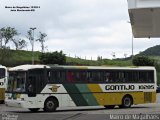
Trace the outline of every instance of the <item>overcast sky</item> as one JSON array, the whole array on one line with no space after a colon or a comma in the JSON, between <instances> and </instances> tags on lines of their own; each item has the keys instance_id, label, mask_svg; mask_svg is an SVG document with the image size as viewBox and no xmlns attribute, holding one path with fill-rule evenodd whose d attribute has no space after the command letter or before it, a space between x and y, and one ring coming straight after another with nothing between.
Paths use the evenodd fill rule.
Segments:
<instances>
[{"instance_id":1,"label":"overcast sky","mask_svg":"<svg viewBox=\"0 0 160 120\"><path fill-rule=\"evenodd\" d=\"M92 59L90 58L96 59L98 55L104 58L112 58L112 53L115 52L116 57L124 57L124 54L127 54L127 56L131 56L131 45L132 33L130 24L128 23L129 19L128 11L127 0L0 0L0 28L5 27L15 27L24 39L30 27L36 27L35 33L35 37L37 36L39 31L47 34L47 38L45 44L49 52L63 50L64 53L73 57L76 55L82 58ZM155 45L159 44L160 41L156 39L141 38L134 39L134 55L146 49ZM40 8L35 10L35 12L11 12L9 8L5 8L5 6L40 6ZM41 44L35 43L35 50L41 50L40 45ZM28 47L24 50L32 50L28 40Z\"/></svg>"}]
</instances>

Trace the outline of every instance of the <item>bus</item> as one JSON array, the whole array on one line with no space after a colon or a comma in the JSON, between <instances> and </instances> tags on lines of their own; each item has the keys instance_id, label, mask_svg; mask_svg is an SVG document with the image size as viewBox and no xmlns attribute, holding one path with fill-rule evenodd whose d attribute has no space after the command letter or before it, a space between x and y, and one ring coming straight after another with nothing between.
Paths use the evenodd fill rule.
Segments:
<instances>
[{"instance_id":1,"label":"bus","mask_svg":"<svg viewBox=\"0 0 160 120\"><path fill-rule=\"evenodd\" d=\"M55 111L58 107L69 106L103 106L109 109L119 106L121 108L128 108L132 105L148 103L154 103L156 100L156 71L154 67L114 67L92 66L63 66L55 65L51 66L43 65L21 65L9 69L9 76L7 92L5 101L6 105L16 107L27 108L32 111L37 111L40 109L49 112Z\"/></svg>"},{"instance_id":2,"label":"bus","mask_svg":"<svg viewBox=\"0 0 160 120\"><path fill-rule=\"evenodd\" d=\"M0 103L4 103L5 95L6 86L7 80L7 68L4 66L0 65Z\"/></svg>"}]
</instances>

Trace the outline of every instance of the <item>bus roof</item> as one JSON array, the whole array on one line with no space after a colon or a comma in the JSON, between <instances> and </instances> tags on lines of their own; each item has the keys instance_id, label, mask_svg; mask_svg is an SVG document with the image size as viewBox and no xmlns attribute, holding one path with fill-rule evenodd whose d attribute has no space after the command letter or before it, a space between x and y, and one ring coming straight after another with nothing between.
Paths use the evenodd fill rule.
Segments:
<instances>
[{"instance_id":1,"label":"bus roof","mask_svg":"<svg viewBox=\"0 0 160 120\"><path fill-rule=\"evenodd\" d=\"M126 70L155 70L155 69L154 67L146 66L137 67L137 66L120 67L100 66L70 66L54 65L19 65L21 66L17 66L9 69L9 71L26 71L30 69L43 68L47 67L45 68L60 69L111 69L115 70L113 69Z\"/></svg>"},{"instance_id":2,"label":"bus roof","mask_svg":"<svg viewBox=\"0 0 160 120\"><path fill-rule=\"evenodd\" d=\"M8 70L11 71L26 71L30 69L41 68L45 68L43 67L50 68L49 66L45 65L21 65L19 66L13 67Z\"/></svg>"},{"instance_id":3,"label":"bus roof","mask_svg":"<svg viewBox=\"0 0 160 120\"><path fill-rule=\"evenodd\" d=\"M7 69L5 66L1 65L0 64L0 68L4 68Z\"/></svg>"},{"instance_id":4,"label":"bus roof","mask_svg":"<svg viewBox=\"0 0 160 120\"><path fill-rule=\"evenodd\" d=\"M133 71L133 69L138 70L136 69L142 70L146 70L150 69L151 70L155 70L155 67L147 66L133 66L121 67L117 66L119 67L114 66L110 67L112 66L51 66L51 68L55 68L70 69L115 69L124 70L122 69L128 70L132 69Z\"/></svg>"}]
</instances>

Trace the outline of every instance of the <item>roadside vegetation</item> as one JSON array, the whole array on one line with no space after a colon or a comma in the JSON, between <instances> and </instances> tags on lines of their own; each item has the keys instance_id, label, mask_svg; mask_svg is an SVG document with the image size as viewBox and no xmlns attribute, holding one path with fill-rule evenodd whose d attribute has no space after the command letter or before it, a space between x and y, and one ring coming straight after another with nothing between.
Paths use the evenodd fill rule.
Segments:
<instances>
[{"instance_id":1,"label":"roadside vegetation","mask_svg":"<svg viewBox=\"0 0 160 120\"><path fill-rule=\"evenodd\" d=\"M132 59L131 57L126 58L118 59L115 58L115 54L113 54L114 59L110 60L111 59L102 59L102 57L97 56L97 60L89 60L78 58L67 57L63 51L57 52L59 51L49 52L44 52L47 47L45 44L47 34L43 33L44 32L39 32L38 36L34 38L34 29L37 29L35 28L30 28L26 33L26 37L25 39L21 37L20 33L14 28L8 27L4 28L0 28L0 64L4 65L8 67L11 67L24 64L32 64L32 51L34 51L34 54L34 63L37 64L49 64L70 65L74 65L95 66L155 66L156 70L157 70L158 84L160 84L160 45L157 45L146 50L142 52L141 52ZM34 50L34 42L39 42L41 46L41 51L35 51ZM29 42L32 48L30 51L22 50L29 45L28 44Z\"/></svg>"}]
</instances>

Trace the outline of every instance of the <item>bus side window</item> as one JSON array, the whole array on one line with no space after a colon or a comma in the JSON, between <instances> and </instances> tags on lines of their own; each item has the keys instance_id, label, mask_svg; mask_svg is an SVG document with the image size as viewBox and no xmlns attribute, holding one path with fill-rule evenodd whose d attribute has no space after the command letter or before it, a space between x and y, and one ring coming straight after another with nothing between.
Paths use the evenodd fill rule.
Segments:
<instances>
[{"instance_id":1,"label":"bus side window","mask_svg":"<svg viewBox=\"0 0 160 120\"><path fill-rule=\"evenodd\" d=\"M72 82L73 80L73 76L71 71L68 71L67 76L67 80L68 82Z\"/></svg>"},{"instance_id":2,"label":"bus side window","mask_svg":"<svg viewBox=\"0 0 160 120\"><path fill-rule=\"evenodd\" d=\"M110 73L109 72L105 72L105 82L110 82Z\"/></svg>"},{"instance_id":3,"label":"bus side window","mask_svg":"<svg viewBox=\"0 0 160 120\"><path fill-rule=\"evenodd\" d=\"M81 82L86 83L87 83L87 79L86 72L84 71L80 71L79 75L80 73L80 78Z\"/></svg>"},{"instance_id":4,"label":"bus side window","mask_svg":"<svg viewBox=\"0 0 160 120\"><path fill-rule=\"evenodd\" d=\"M155 82L154 81L154 72L153 71L149 71L148 74L147 79L148 77L148 82L151 83Z\"/></svg>"},{"instance_id":5,"label":"bus side window","mask_svg":"<svg viewBox=\"0 0 160 120\"><path fill-rule=\"evenodd\" d=\"M51 80L51 72L49 71L47 71L47 82L50 82Z\"/></svg>"},{"instance_id":6,"label":"bus side window","mask_svg":"<svg viewBox=\"0 0 160 120\"><path fill-rule=\"evenodd\" d=\"M59 71L59 82L63 82L62 83L65 81L65 72L63 71Z\"/></svg>"},{"instance_id":7,"label":"bus side window","mask_svg":"<svg viewBox=\"0 0 160 120\"><path fill-rule=\"evenodd\" d=\"M119 74L119 81L117 82L121 83L124 83L125 81L125 76L123 71L120 71Z\"/></svg>"},{"instance_id":8,"label":"bus side window","mask_svg":"<svg viewBox=\"0 0 160 120\"><path fill-rule=\"evenodd\" d=\"M145 82L146 76L145 72L140 71L139 74L139 81L140 83L143 82L141 83Z\"/></svg>"},{"instance_id":9,"label":"bus side window","mask_svg":"<svg viewBox=\"0 0 160 120\"><path fill-rule=\"evenodd\" d=\"M92 83L92 72L91 71L87 71L87 81L90 83Z\"/></svg>"}]
</instances>

